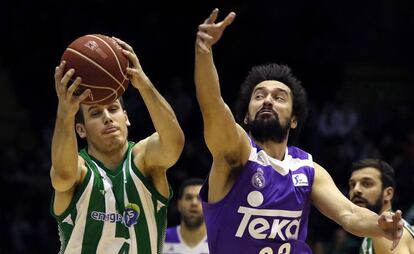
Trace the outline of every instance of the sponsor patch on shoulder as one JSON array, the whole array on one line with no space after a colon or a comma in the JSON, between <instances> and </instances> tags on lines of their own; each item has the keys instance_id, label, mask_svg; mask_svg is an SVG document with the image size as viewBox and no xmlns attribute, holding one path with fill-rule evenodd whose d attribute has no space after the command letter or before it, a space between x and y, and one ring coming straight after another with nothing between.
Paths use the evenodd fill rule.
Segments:
<instances>
[{"instance_id":1,"label":"sponsor patch on shoulder","mask_svg":"<svg viewBox=\"0 0 414 254\"><path fill-rule=\"evenodd\" d=\"M298 173L300 174L296 174L292 175L292 179L294 186L309 186L308 179L306 175L302 173Z\"/></svg>"}]
</instances>

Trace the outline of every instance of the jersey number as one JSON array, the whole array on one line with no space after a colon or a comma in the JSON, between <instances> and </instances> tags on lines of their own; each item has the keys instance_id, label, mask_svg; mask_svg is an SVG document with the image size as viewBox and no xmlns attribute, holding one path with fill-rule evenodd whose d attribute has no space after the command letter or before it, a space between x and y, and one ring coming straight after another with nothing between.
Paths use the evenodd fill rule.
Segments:
<instances>
[{"instance_id":1,"label":"jersey number","mask_svg":"<svg viewBox=\"0 0 414 254\"><path fill-rule=\"evenodd\" d=\"M291 247L290 243L285 243L279 247L277 254L290 254L291 252ZM269 247L265 247L258 253L261 254L273 254L273 250Z\"/></svg>"}]
</instances>

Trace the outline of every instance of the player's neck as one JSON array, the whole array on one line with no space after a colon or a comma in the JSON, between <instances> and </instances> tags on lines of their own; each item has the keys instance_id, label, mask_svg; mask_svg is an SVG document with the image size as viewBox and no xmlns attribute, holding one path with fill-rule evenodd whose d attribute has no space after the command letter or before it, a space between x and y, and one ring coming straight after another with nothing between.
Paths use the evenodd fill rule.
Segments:
<instances>
[{"instance_id":1,"label":"player's neck","mask_svg":"<svg viewBox=\"0 0 414 254\"><path fill-rule=\"evenodd\" d=\"M105 151L104 151L97 149L93 146L88 145L88 153L95 158L101 162L105 167L105 168L113 170L117 168L124 158L126 152L128 148L128 143L126 142L122 147L115 150Z\"/></svg>"},{"instance_id":2,"label":"player's neck","mask_svg":"<svg viewBox=\"0 0 414 254\"><path fill-rule=\"evenodd\" d=\"M381 210L379 214L380 214L386 211L392 211L392 209L391 204L387 203L386 205L385 203Z\"/></svg>"},{"instance_id":3,"label":"player's neck","mask_svg":"<svg viewBox=\"0 0 414 254\"><path fill-rule=\"evenodd\" d=\"M186 244L186 245L190 247L194 247L197 245L205 238L206 234L206 228L204 223L200 227L196 228L191 228L187 227L183 222L180 226L180 233L183 240Z\"/></svg>"},{"instance_id":4,"label":"player's neck","mask_svg":"<svg viewBox=\"0 0 414 254\"><path fill-rule=\"evenodd\" d=\"M279 143L272 141L258 142L256 141L257 144L270 156L274 158L279 160L283 160L285 153L287 145L287 139Z\"/></svg>"}]
</instances>

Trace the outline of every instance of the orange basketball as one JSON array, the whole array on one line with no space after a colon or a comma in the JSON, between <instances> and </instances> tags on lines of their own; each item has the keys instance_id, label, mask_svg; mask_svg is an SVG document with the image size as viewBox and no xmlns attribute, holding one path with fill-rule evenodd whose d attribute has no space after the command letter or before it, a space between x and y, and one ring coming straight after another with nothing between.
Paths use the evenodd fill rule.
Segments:
<instances>
[{"instance_id":1,"label":"orange basketball","mask_svg":"<svg viewBox=\"0 0 414 254\"><path fill-rule=\"evenodd\" d=\"M72 42L65 51L61 59L66 61L64 73L71 68L75 68L75 74L73 75L72 82L78 76L82 78L82 82L74 93L78 95L82 93L85 89L89 88L92 92L89 97L82 102L88 104L107 104L113 102L124 93L129 83L127 76L126 68L130 65L127 58L122 52L122 47L112 38L104 35L96 34L89 34L81 37Z\"/></svg>"}]
</instances>

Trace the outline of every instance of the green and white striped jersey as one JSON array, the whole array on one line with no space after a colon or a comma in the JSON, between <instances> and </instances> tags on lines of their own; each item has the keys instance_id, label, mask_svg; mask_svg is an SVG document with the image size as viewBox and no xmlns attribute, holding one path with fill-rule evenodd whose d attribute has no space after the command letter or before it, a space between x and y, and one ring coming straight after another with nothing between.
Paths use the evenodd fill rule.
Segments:
<instances>
[{"instance_id":1,"label":"green and white striped jersey","mask_svg":"<svg viewBox=\"0 0 414 254\"><path fill-rule=\"evenodd\" d=\"M370 238L365 237L363 240L363 241L360 248L359 254L375 254L373 243L372 239ZM409 232L412 237L414 237L414 231L412 227L404 220L403 219L404 224L404 228Z\"/></svg>"},{"instance_id":2,"label":"green and white striped jersey","mask_svg":"<svg viewBox=\"0 0 414 254\"><path fill-rule=\"evenodd\" d=\"M89 254L93 253L128 254L160 254L165 236L166 225L167 205L170 198L163 197L143 175L133 163L132 152L133 142L129 142L126 156L122 164L115 170L107 170L103 164L90 156L84 148L79 154L86 161L87 173L83 182L77 189L69 206L62 215L56 216L53 211L53 198L52 201L52 214L57 219L61 245L60 253L70 253Z\"/></svg>"}]
</instances>

